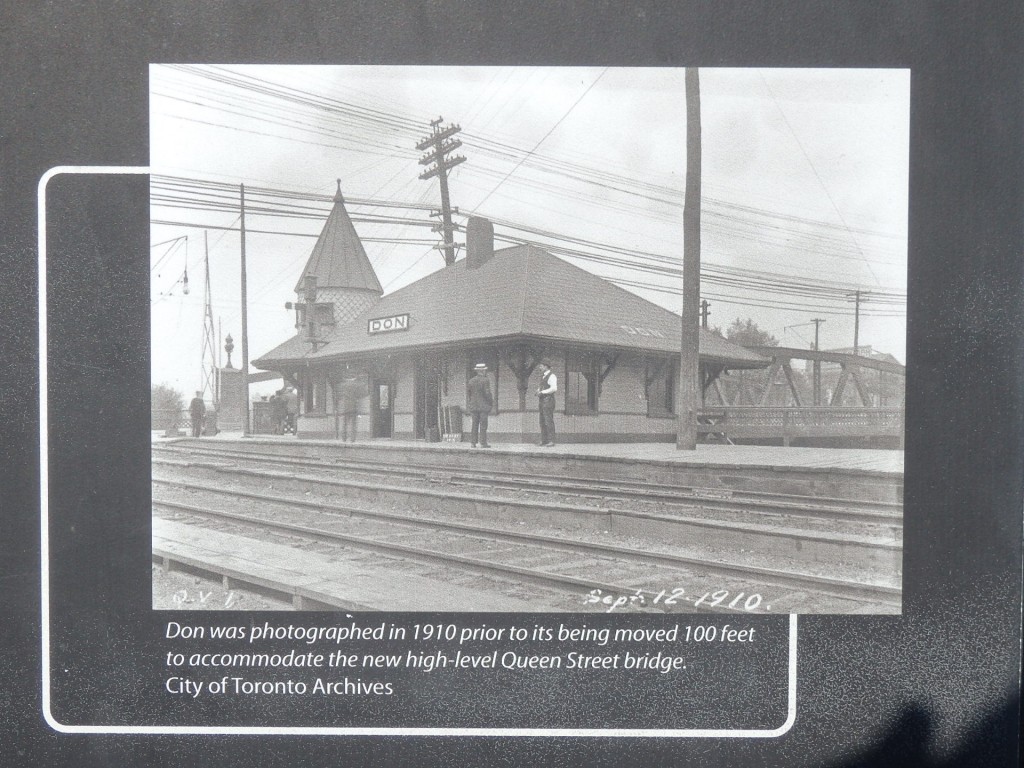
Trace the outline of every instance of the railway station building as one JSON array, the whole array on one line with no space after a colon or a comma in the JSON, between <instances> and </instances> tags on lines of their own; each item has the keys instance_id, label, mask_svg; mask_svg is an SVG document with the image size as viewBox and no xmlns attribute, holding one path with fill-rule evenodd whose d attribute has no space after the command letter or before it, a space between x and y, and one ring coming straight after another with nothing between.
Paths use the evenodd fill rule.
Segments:
<instances>
[{"instance_id":1,"label":"railway station building","mask_svg":"<svg viewBox=\"0 0 1024 768\"><path fill-rule=\"evenodd\" d=\"M465 258L385 296L338 191L332 209L295 288L296 336L252 361L255 367L278 373L299 391L298 437L334 438L339 436L338 394L343 382L354 377L365 386L359 429L361 437L437 440L456 439L462 433L467 383L477 363L486 363L494 397L489 433L492 442L536 442L539 437L539 362L547 360L558 378L555 421L558 442L670 441L675 439L676 389L681 333L679 316L530 244L495 249L492 223L479 217L468 220ZM702 329L699 338L700 369L704 392L724 371L766 367L767 359Z\"/></svg>"}]
</instances>

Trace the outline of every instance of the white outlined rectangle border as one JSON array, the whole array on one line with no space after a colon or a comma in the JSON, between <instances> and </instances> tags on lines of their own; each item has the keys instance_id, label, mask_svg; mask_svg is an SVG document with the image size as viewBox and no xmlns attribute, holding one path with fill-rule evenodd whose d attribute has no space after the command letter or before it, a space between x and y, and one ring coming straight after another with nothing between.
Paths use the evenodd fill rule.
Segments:
<instances>
[{"instance_id":1,"label":"white outlined rectangle border","mask_svg":"<svg viewBox=\"0 0 1024 768\"><path fill-rule=\"evenodd\" d=\"M50 621L48 414L47 258L46 192L49 181L62 174L99 175L148 175L151 169L139 166L57 166L44 173L37 186L38 230L39 397L40 433L41 643L42 656L41 695L43 717L54 730L66 733L150 734L204 734L346 736L492 736L559 737L778 738L791 730L796 718L797 615L789 614L787 716L783 724L774 729L645 729L473 728L329 727L279 726L170 726L70 725L58 722L51 712Z\"/></svg>"}]
</instances>

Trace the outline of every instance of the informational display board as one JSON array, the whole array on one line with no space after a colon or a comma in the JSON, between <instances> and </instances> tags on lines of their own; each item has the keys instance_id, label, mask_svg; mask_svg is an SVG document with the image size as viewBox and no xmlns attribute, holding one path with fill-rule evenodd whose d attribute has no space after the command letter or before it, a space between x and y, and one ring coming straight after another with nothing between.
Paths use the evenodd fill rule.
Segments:
<instances>
[{"instance_id":1,"label":"informational display board","mask_svg":"<svg viewBox=\"0 0 1024 768\"><path fill-rule=\"evenodd\" d=\"M7 6L0 42L5 68L0 135L5 362L3 621L0 765L401 765L1004 766L1018 765L1024 443L1021 32L1024 12L1014 4L638 4L325 4L158 3L147 8L102 1L85 7ZM708 514L662 547L647 540L660 513L644 501L572 500L572 510L597 510L570 602L562 605L508 589L490 603L473 602L493 576L460 537L484 503L461 475L483 466L496 485L521 470L536 482L506 495L510 510L547 482L551 456L608 461L583 440L638 434L679 408L657 346L671 333L634 311L606 333L633 353L606 354L593 317L570 314L582 281L538 308L465 297L466 327L451 327L416 301L432 280L470 285L461 260L443 267L437 179L417 180L423 94L463 104L461 162L449 172L457 223L470 214L494 219L495 250L476 269L498 269L518 247L541 248L655 304L679 300L687 136L686 68L700 72L704 89L703 286L712 327L773 331L776 348L835 352L835 361L764 358L774 380L754 394L755 367L705 380L705 398L733 399L705 413L703 440L723 443L710 480L674 487ZM398 434L412 424L413 361L387 349L377 369L342 348L343 332L294 353L268 323L295 324L275 290L294 286L334 199L336 183L385 291L405 296L392 313L360 310L350 343L401 343L422 328L438 328L421 355L436 409L467 403L462 375L484 351L501 402L490 418L494 456L464 444L413 445L442 458L417 479L449 518L437 547L477 569L439 589L416 532L346 572L347 591L314 579L288 582L288 568L313 572L342 545L321 536L280 559L280 515L245 553L233 549L250 499L239 489L228 521L192 528L202 493L231 492L241 480L210 480L226 463L212 454L156 458L150 422L157 384L175 377L178 344L198 348L224 329L241 345L241 300L203 260L221 257L244 229L250 239L249 363L277 347L288 364L266 392L309 386L319 410L297 414L297 434L239 435L235 452L277 440L279 463L259 477L280 508L304 504L295 482L304 428L333 451L384 450L365 461L390 524L415 526L387 473L417 466ZM874 522L824 523L811 536L773 529L770 546L731 538L704 566L762 548L818 581L735 580L607 583L615 525L679 568L709 526L728 533L741 523L707 513L756 492L797 507L782 487L796 476L886 474L810 431L829 405L852 425L870 409L898 413L903 428L879 438L898 457L903 489L891 542L868 546ZM563 386L585 386L593 413L555 413L558 432L585 447L500 446L504 418L523 436L537 432L536 373L524 395L516 377L555 351L563 330L582 342L553 367ZM755 475L728 447L755 407L776 406L802 418L770 472ZM338 371L387 390L388 438L341 412L318 362L335 355ZM633 447L602 480L625 487L654 458ZM849 598L838 578L866 558L870 597ZM322 513L366 493L366 485L336 476ZM546 537L565 500L507 535ZM396 158L407 163L410 186L372 187ZM400 548L414 567L390 584L378 574ZM332 151L359 151L364 166L318 169ZM525 328L508 351L496 345L509 316ZM677 169L663 169L659 153L679 137ZM846 370L872 343L875 369ZM364 543L379 520L340 534ZM558 568L549 552L518 571ZM250 218L233 221L242 184ZM184 393L201 385L199 353ZM863 222L902 221L896 234ZM163 172L173 156L190 178ZM192 484L166 493L172 473ZM893 256L906 281L892 289ZM616 194L644 198L622 208Z\"/></svg>"}]
</instances>

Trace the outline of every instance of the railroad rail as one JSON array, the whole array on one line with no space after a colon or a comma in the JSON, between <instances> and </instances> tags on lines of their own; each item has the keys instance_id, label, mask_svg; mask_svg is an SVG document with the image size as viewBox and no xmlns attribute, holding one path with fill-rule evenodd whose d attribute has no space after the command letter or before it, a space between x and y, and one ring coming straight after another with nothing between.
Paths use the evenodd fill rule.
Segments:
<instances>
[{"instance_id":1,"label":"railroad rail","mask_svg":"<svg viewBox=\"0 0 1024 768\"><path fill-rule=\"evenodd\" d=\"M629 610L792 612L899 612L899 588L769 568L723 563L629 547L488 526L352 506L311 499L205 485L179 479L155 478L155 486L179 498L154 495L154 508L189 517L201 525L240 525L256 538L271 530L299 541L312 539L441 568L452 578L451 571L468 571L504 581L519 591L525 583L548 591L538 606L560 594L566 610L601 610L607 607ZM608 596L627 601L619 606L601 601ZM216 571L217 562L209 562L209 568Z\"/></svg>"},{"instance_id":2,"label":"railroad rail","mask_svg":"<svg viewBox=\"0 0 1024 768\"><path fill-rule=\"evenodd\" d=\"M305 469L328 474L304 476L307 482L339 485L338 474L375 477L467 488L501 489L549 495L553 498L630 506L647 502L713 510L792 516L835 522L876 523L902 531L902 504L866 499L836 498L678 485L641 483L624 480L607 481L598 479L492 470L474 472L428 463L389 466L347 458L330 461L284 456L271 452L235 451L219 448L207 449L195 446L177 447L172 444L154 449L154 463L175 463L175 459L160 458L180 456L185 464L204 464L194 458L202 455L220 461L223 471L230 471L231 462L252 464L258 467ZM206 462L203 466L216 467L215 463Z\"/></svg>"},{"instance_id":3,"label":"railroad rail","mask_svg":"<svg viewBox=\"0 0 1024 768\"><path fill-rule=\"evenodd\" d=\"M265 469L257 470L220 465L194 464L188 467L192 485L213 490L231 482L292 489L296 496L316 491L323 496L340 495L348 502L391 506L452 517L486 518L492 520L514 519L521 525L550 525L569 537L586 531L658 541L665 546L696 546L708 554L745 552L751 557L787 556L807 565L831 565L837 562L850 562L865 573L898 569L901 552L898 531L890 526L855 524L834 525L820 519L772 515L737 513L726 517L720 510L703 514L691 508L649 511L563 503L546 498L538 499L509 498L488 494L455 493L448 490L363 481L341 480ZM217 485L199 486L203 478Z\"/></svg>"}]
</instances>

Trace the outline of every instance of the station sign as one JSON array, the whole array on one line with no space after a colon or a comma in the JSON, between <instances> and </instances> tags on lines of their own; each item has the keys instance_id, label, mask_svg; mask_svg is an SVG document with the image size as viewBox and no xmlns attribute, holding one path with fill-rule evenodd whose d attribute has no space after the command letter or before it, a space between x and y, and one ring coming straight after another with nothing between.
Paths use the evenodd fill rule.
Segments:
<instances>
[{"instance_id":1,"label":"station sign","mask_svg":"<svg viewBox=\"0 0 1024 768\"><path fill-rule=\"evenodd\" d=\"M409 330L409 314L401 314L401 315L379 318L368 319L368 334L372 334Z\"/></svg>"}]
</instances>

